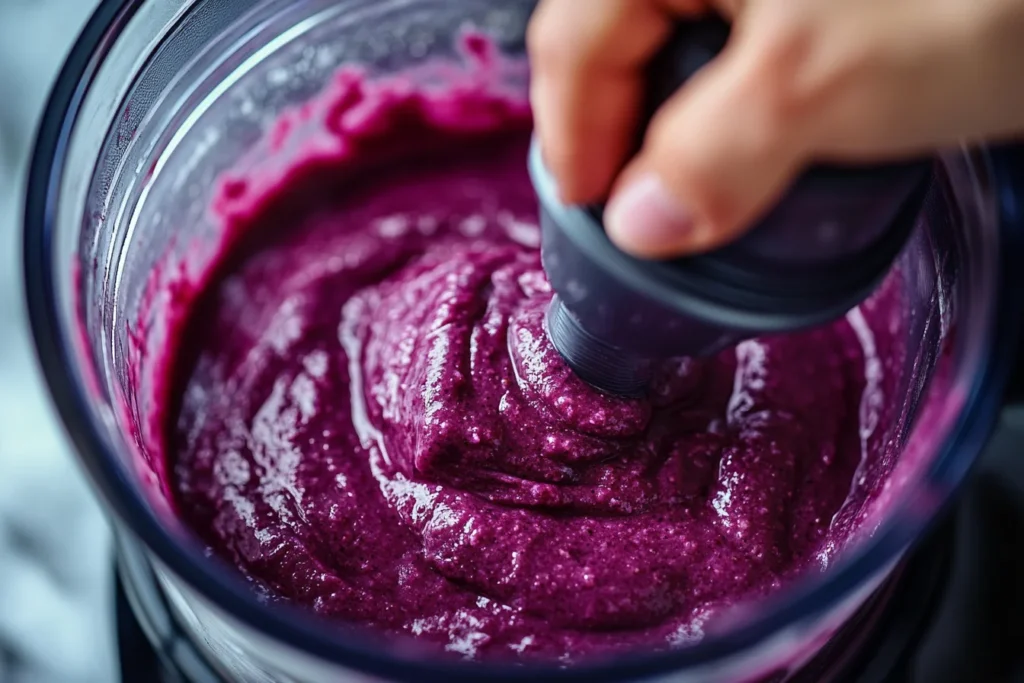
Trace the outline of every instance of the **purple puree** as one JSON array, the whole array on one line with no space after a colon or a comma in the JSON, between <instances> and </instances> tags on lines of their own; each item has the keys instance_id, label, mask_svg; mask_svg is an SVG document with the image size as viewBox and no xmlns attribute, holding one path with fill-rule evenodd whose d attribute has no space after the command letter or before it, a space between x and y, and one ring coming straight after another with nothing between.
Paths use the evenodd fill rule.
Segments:
<instances>
[{"instance_id":1,"label":"purple puree","mask_svg":"<svg viewBox=\"0 0 1024 683\"><path fill-rule=\"evenodd\" d=\"M339 618L437 643L439 649L467 657L577 660L635 647L663 648L699 640L716 612L775 590L796 572L826 565L851 532L832 523L855 486L855 472L875 456L869 421L878 420L880 383L873 332L892 316L879 304L822 330L743 344L713 359L666 363L647 399L625 400L601 394L574 378L547 340L542 319L552 296L540 264L535 199L524 167L531 120L526 105L476 78L444 90L417 89L400 80L370 82L347 70L329 92L278 127L278 149L297 120L323 124L319 142L293 157L289 170L271 182L240 176L224 180L215 210L234 239L173 347L180 381L168 419L169 464L177 510L218 555L232 562L266 594Z\"/></svg>"}]
</instances>

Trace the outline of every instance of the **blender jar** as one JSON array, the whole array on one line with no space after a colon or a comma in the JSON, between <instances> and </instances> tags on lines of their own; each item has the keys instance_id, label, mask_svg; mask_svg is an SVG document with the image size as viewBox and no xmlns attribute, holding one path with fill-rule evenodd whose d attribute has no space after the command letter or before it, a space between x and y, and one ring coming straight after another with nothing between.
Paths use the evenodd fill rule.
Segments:
<instances>
[{"instance_id":1,"label":"blender jar","mask_svg":"<svg viewBox=\"0 0 1024 683\"><path fill-rule=\"evenodd\" d=\"M563 668L435 661L410 642L385 641L359 630L326 624L305 611L262 603L238 573L208 555L196 537L176 520L160 482L163 464L149 458L147 444L159 427L136 334L157 338L173 323L147 302L147 289L167 262L198 269L219 244L217 226L207 214L218 175L249 166L262 156L266 135L282 112L317 95L340 64L361 63L372 73L387 74L439 57L456 58L456 36L468 25L489 34L508 56L522 55L532 0L266 0L104 0L79 39L55 87L41 127L31 171L25 230L26 281L32 325L44 372L76 450L124 542L147 556L177 619L209 662L229 681L436 680L658 680L693 681L782 680L814 655L882 584L951 499L983 445L998 413L1017 342L1022 274L1007 266L1021 247L1018 168L1009 153L959 149L941 157L925 216L900 260L909 350L897 371L898 418L886 435L886 458L863 477L888 477L885 492L873 501L851 499L838 521L861 529L833 565L740 612L685 648ZM525 73L509 72L507 85L525 94Z\"/></svg>"}]
</instances>

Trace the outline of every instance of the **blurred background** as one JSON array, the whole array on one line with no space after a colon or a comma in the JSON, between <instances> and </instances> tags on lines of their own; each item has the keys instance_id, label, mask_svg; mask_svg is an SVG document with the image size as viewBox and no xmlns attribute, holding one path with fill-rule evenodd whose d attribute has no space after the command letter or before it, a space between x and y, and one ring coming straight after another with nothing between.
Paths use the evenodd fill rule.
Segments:
<instances>
[{"instance_id":1,"label":"blurred background","mask_svg":"<svg viewBox=\"0 0 1024 683\"><path fill-rule=\"evenodd\" d=\"M112 611L109 539L105 522L75 462L46 395L29 340L21 291L20 224L25 173L36 125L51 84L73 40L95 5L97 0L0 0L0 258L0 422L0 683L110 683L116 679L112 634Z\"/></svg>"}]
</instances>

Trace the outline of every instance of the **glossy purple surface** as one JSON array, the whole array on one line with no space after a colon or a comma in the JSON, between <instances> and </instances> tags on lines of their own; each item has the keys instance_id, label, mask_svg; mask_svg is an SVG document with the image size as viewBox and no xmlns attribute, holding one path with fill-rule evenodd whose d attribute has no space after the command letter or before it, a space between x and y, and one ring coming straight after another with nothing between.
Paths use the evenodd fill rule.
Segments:
<instances>
[{"instance_id":1,"label":"glossy purple surface","mask_svg":"<svg viewBox=\"0 0 1024 683\"><path fill-rule=\"evenodd\" d=\"M730 606L775 591L797 572L825 567L852 531L859 504L870 497L885 446L900 331L892 282L867 306L827 329L741 345L713 359L666 363L647 398L628 401L600 394L574 377L546 339L543 316L552 296L539 262L536 202L524 167L531 120L525 103L498 92L479 76L442 91L420 90L403 80L370 83L347 71L322 98L279 124L271 148L288 150L293 129L316 127L315 142L293 152L283 173L226 178L214 208L230 235L198 301L188 300L188 324L167 349L179 380L166 411L171 485L179 512L217 554L234 564L266 595L306 605L322 614L419 637L456 656L576 660L635 647L658 648L693 642Z\"/></svg>"}]
</instances>

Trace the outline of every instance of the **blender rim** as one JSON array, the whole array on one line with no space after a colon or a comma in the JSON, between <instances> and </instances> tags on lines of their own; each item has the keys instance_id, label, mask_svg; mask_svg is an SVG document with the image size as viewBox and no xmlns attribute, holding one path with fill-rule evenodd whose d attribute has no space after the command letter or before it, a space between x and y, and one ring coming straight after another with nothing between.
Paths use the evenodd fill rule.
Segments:
<instances>
[{"instance_id":1,"label":"blender rim","mask_svg":"<svg viewBox=\"0 0 1024 683\"><path fill-rule=\"evenodd\" d=\"M825 575L800 582L761 614L726 634L711 634L698 643L678 650L627 656L565 668L537 665L509 666L498 663L440 662L401 656L373 639L331 633L304 610L262 604L236 571L183 544L160 521L137 488L126 478L117 459L88 415L89 397L72 369L78 364L68 331L62 325L54 277L53 238L67 152L87 93L109 50L145 0L102 0L78 37L51 90L37 132L29 168L23 227L23 264L29 322L42 372L62 423L89 478L115 515L170 571L224 613L264 635L334 664L397 680L476 681L482 676L495 681L555 680L610 681L658 675L688 667L705 666L758 645L790 626L821 616L839 600L896 559L941 516L933 509L924 514L889 514L871 537L842 559ZM995 425L1017 346L1023 316L1004 313L1024 309L1024 269L1013 267L1011 254L1024 246L1024 206L1019 206L1015 188L1024 187L1024 167L1016 150L982 150L982 158L993 173L1002 242L993 315L976 374L962 408L922 480L943 496L942 509L949 507Z\"/></svg>"}]
</instances>

